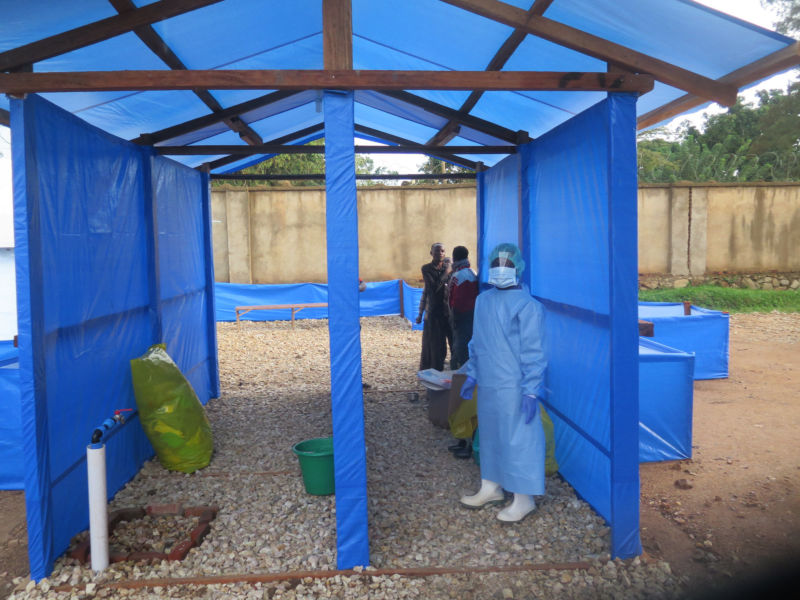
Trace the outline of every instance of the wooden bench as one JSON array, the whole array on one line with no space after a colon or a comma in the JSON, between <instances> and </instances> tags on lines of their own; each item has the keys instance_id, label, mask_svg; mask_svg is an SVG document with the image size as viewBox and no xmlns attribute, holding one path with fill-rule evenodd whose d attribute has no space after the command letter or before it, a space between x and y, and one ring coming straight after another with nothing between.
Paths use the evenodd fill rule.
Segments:
<instances>
[{"instance_id":1,"label":"wooden bench","mask_svg":"<svg viewBox=\"0 0 800 600\"><path fill-rule=\"evenodd\" d=\"M270 305L253 305L239 306L235 307L236 320L240 325L240 316L244 315L253 310L264 310L287 309L291 309L291 324L294 328L295 313L305 308L323 307L327 307L328 303L294 303L290 304Z\"/></svg>"}]
</instances>

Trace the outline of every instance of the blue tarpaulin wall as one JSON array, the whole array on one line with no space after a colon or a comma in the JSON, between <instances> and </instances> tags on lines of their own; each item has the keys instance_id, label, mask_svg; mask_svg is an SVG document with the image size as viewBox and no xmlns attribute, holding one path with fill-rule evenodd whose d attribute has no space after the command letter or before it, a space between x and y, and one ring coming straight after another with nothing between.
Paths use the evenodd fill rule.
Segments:
<instances>
[{"instance_id":1,"label":"blue tarpaulin wall","mask_svg":"<svg viewBox=\"0 0 800 600\"><path fill-rule=\"evenodd\" d=\"M291 284L243 284L215 283L215 308L217 321L232 321L236 319L235 310L236 306L260 306L305 303L324 303L328 301L328 285L313 283ZM366 282L366 289L359 294L359 313L361 317L399 314L411 322L415 330L423 327L415 323L423 288L411 287L401 279L377 282ZM266 309L247 312L240 316L240 320L288 320L292 317L289 309ZM296 313L295 319L319 319L328 317L328 309L324 307L310 307Z\"/></svg>"},{"instance_id":2,"label":"blue tarpaulin wall","mask_svg":"<svg viewBox=\"0 0 800 600\"><path fill-rule=\"evenodd\" d=\"M151 344L162 341L204 403L218 392L214 320L208 184L207 176L94 128L35 95L11 104L19 350L20 405L31 577L37 580L50 574L55 557L67 548L71 537L88 526L85 450L93 429L119 408L135 407L128 360L143 354ZM135 417L117 432L107 443L108 491L110 498L130 479L153 451Z\"/></svg>"},{"instance_id":3,"label":"blue tarpaulin wall","mask_svg":"<svg viewBox=\"0 0 800 600\"><path fill-rule=\"evenodd\" d=\"M414 330L423 330L423 323L416 324L416 318L419 313L419 308L422 296L423 290L424 289L412 287L403 282L403 316L411 322Z\"/></svg>"},{"instance_id":4,"label":"blue tarpaulin wall","mask_svg":"<svg viewBox=\"0 0 800 600\"><path fill-rule=\"evenodd\" d=\"M546 404L555 425L556 451L561 474L612 526L612 553L623 558L639 554L638 402L637 245L635 147L635 97L627 94L614 94L545 135L520 148L518 170L509 158L479 176L479 242L482 263L495 242L511 241L519 244L527 263L525 282L546 308L546 349L549 363L547 379L548 397ZM516 192L517 181L521 181L519 211L502 197ZM501 222L508 239L500 240L490 224Z\"/></svg>"},{"instance_id":5,"label":"blue tarpaulin wall","mask_svg":"<svg viewBox=\"0 0 800 600\"><path fill-rule=\"evenodd\" d=\"M650 321L654 323L654 335L651 339L663 345L695 354L694 379L699 380L728 377L729 341L729 313L691 306L691 315L684 315L683 303L640 302L638 309L639 319Z\"/></svg>"},{"instance_id":6,"label":"blue tarpaulin wall","mask_svg":"<svg viewBox=\"0 0 800 600\"><path fill-rule=\"evenodd\" d=\"M491 193L488 200L479 203L479 225L480 229L478 270L479 282L486 283L489 271L488 256L492 249L500 243L523 239L520 227L522 222L520 176L521 154L515 154L509 156L492 168L482 174L479 197L483 198L485 193Z\"/></svg>"},{"instance_id":7,"label":"blue tarpaulin wall","mask_svg":"<svg viewBox=\"0 0 800 600\"><path fill-rule=\"evenodd\" d=\"M646 338L639 339L639 462L648 462L692 458L693 377L694 355L658 343Z\"/></svg>"},{"instance_id":8,"label":"blue tarpaulin wall","mask_svg":"<svg viewBox=\"0 0 800 600\"><path fill-rule=\"evenodd\" d=\"M358 274L358 229L354 148L353 144L354 114L353 92L325 92L323 98L325 118L326 200L326 223L330 352L331 360L331 409L333 434L337 535L337 564L340 569L369 565L369 549L367 519L367 488L360 336Z\"/></svg>"},{"instance_id":9,"label":"blue tarpaulin wall","mask_svg":"<svg viewBox=\"0 0 800 600\"><path fill-rule=\"evenodd\" d=\"M23 469L22 436L20 426L20 406L18 350L14 347L12 341L0 341L0 490L12 490L23 489Z\"/></svg>"}]
</instances>

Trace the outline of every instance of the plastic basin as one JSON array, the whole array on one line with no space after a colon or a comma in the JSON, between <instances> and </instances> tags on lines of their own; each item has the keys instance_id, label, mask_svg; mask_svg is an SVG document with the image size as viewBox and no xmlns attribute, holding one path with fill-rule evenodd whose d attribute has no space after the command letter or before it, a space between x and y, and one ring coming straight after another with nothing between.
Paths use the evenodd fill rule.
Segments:
<instances>
[{"instance_id":1,"label":"plastic basin","mask_svg":"<svg viewBox=\"0 0 800 600\"><path fill-rule=\"evenodd\" d=\"M295 444L292 449L299 459L304 485L307 493L314 495L330 495L335 493L334 477L333 446L332 437L310 439Z\"/></svg>"}]
</instances>

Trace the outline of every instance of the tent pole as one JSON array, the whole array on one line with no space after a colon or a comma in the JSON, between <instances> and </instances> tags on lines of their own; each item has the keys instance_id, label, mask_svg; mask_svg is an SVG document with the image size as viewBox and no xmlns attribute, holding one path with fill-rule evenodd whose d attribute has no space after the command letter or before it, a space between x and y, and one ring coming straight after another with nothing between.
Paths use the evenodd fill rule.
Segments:
<instances>
[{"instance_id":1,"label":"tent pole","mask_svg":"<svg viewBox=\"0 0 800 600\"><path fill-rule=\"evenodd\" d=\"M326 146L326 219L329 328L331 371L331 406L333 431L337 534L337 565L340 570L369 564L367 517L366 456L365 451L358 284L358 231L354 143L354 96L352 92L326 91L323 96Z\"/></svg>"}]
</instances>

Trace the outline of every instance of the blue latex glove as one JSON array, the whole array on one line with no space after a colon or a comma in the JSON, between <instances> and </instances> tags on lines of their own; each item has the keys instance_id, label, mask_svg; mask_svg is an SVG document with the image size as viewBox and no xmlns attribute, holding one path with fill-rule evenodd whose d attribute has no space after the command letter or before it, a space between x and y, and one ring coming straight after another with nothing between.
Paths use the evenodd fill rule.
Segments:
<instances>
[{"instance_id":1,"label":"blue latex glove","mask_svg":"<svg viewBox=\"0 0 800 600\"><path fill-rule=\"evenodd\" d=\"M522 399L521 410L525 418L525 424L529 424L535 417L538 411L539 403L538 397L534 395L524 395Z\"/></svg>"},{"instance_id":2,"label":"blue latex glove","mask_svg":"<svg viewBox=\"0 0 800 600\"><path fill-rule=\"evenodd\" d=\"M461 388L460 393L461 398L467 400L471 399L473 397L474 389L477 383L475 379L469 376L468 375L465 381Z\"/></svg>"}]
</instances>

